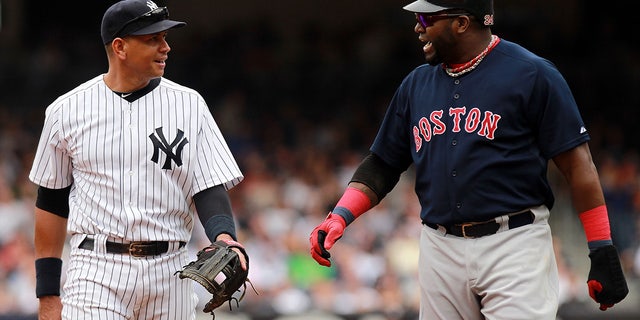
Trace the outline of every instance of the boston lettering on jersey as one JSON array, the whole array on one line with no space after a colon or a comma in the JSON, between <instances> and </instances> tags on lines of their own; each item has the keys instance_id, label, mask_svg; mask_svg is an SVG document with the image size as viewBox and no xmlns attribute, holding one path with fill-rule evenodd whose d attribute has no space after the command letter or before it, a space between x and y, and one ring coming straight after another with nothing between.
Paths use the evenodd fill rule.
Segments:
<instances>
[{"instance_id":1,"label":"boston lettering on jersey","mask_svg":"<svg viewBox=\"0 0 640 320\"><path fill-rule=\"evenodd\" d=\"M448 109L448 116L451 120L452 124L451 132L458 132L462 130L468 133L475 133L488 139L493 140L498 127L498 123L501 118L501 116L490 111L486 111L482 112L478 107L470 108L467 113L467 107L453 107ZM433 110L429 116L420 118L417 125L413 127L413 135L417 152L419 152L424 141L429 142L434 136L442 134L447 131L447 126L443 120L444 110Z\"/></svg>"},{"instance_id":2,"label":"boston lettering on jersey","mask_svg":"<svg viewBox=\"0 0 640 320\"><path fill-rule=\"evenodd\" d=\"M155 133L148 135L154 146L154 150L151 161L158 163L160 149L167 155L164 163L162 169L171 169L171 161L173 160L179 168L182 164L181 152L184 147L189 141L184 135L183 131L179 129L177 130L177 134L173 141L169 144L165 137L161 127L155 129ZM176 149L175 153L173 152L174 146Z\"/></svg>"}]
</instances>

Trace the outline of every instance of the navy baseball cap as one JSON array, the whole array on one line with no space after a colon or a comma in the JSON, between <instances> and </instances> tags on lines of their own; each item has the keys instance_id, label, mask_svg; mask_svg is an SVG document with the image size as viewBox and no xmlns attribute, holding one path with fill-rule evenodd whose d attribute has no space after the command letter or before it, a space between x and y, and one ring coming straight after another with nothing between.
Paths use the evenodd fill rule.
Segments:
<instances>
[{"instance_id":1,"label":"navy baseball cap","mask_svg":"<svg viewBox=\"0 0 640 320\"><path fill-rule=\"evenodd\" d=\"M158 7L155 2L148 0L124 0L116 3L107 9L103 17L101 27L101 37L105 45L111 42L116 38L131 35L140 35L151 34L186 25L184 22L169 20L169 15L167 7Z\"/></svg>"},{"instance_id":2,"label":"navy baseball cap","mask_svg":"<svg viewBox=\"0 0 640 320\"><path fill-rule=\"evenodd\" d=\"M445 10L456 9L461 9L469 12L481 22L485 26L493 25L494 18L493 0L417 0L403 7L405 10L416 13L433 13Z\"/></svg>"}]
</instances>

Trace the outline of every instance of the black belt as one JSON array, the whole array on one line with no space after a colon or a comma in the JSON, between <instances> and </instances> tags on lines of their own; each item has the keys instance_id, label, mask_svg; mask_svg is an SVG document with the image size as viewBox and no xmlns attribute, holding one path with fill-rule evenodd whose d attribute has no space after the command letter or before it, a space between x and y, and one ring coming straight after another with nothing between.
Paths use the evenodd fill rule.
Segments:
<instances>
[{"instance_id":1,"label":"black belt","mask_svg":"<svg viewBox=\"0 0 640 320\"><path fill-rule=\"evenodd\" d=\"M476 238L494 234L499 230L501 224L493 220L485 222L456 224L448 226L443 226L448 234L466 238ZM535 215L530 211L527 211L509 216L508 225L510 230L516 228L533 223ZM426 222L422 223L437 230L440 225Z\"/></svg>"},{"instance_id":2,"label":"black belt","mask_svg":"<svg viewBox=\"0 0 640 320\"><path fill-rule=\"evenodd\" d=\"M110 253L129 254L135 257L151 256L163 254L167 252L169 248L169 242L165 241L140 241L128 243L119 243L106 241L106 251ZM87 237L79 244L78 248L90 250L94 250L94 239ZM185 247L186 243L180 240L179 244L179 248Z\"/></svg>"}]
</instances>

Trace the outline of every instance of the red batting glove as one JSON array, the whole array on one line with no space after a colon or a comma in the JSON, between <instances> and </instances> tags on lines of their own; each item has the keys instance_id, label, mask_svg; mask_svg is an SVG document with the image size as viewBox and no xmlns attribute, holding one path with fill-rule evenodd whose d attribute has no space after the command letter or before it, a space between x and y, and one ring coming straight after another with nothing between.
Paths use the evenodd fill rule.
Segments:
<instances>
[{"instance_id":1,"label":"red batting glove","mask_svg":"<svg viewBox=\"0 0 640 320\"><path fill-rule=\"evenodd\" d=\"M330 213L325 220L313 230L309 238L311 246L310 252L312 257L321 265L329 267L331 266L330 255L329 251L337 240L341 238L346 227L346 222L341 216Z\"/></svg>"}]
</instances>

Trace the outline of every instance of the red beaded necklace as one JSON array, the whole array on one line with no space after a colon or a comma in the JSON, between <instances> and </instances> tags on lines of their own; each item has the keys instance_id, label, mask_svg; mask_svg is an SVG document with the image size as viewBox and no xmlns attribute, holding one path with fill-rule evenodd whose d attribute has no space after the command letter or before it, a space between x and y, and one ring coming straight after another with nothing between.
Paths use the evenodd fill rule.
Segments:
<instances>
[{"instance_id":1,"label":"red beaded necklace","mask_svg":"<svg viewBox=\"0 0 640 320\"><path fill-rule=\"evenodd\" d=\"M499 43L500 39L497 35L492 35L491 40L487 47L477 56L465 63L449 65L443 64L443 67L447 74L452 77L457 77L461 75L465 74L475 69L487 54Z\"/></svg>"}]
</instances>

